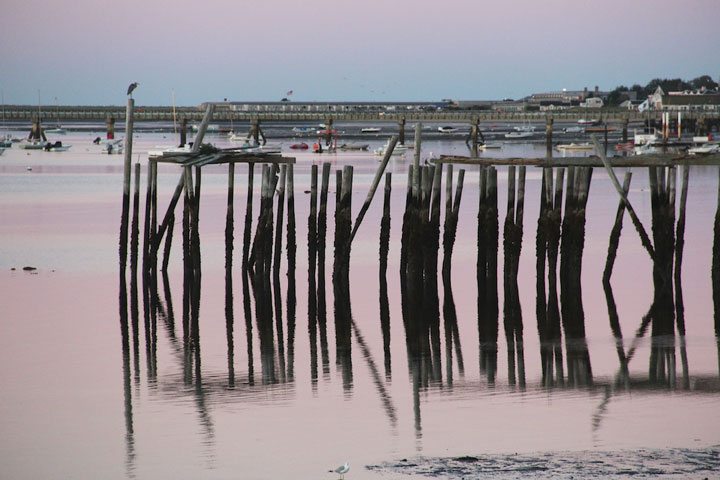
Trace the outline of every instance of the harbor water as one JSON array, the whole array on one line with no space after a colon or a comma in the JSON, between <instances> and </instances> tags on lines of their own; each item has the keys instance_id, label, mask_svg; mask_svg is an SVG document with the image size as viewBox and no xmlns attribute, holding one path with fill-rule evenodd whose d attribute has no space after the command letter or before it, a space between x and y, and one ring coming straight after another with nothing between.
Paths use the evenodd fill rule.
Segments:
<instances>
[{"instance_id":1,"label":"harbor water","mask_svg":"<svg viewBox=\"0 0 720 480\"><path fill-rule=\"evenodd\" d=\"M295 207L298 245L294 292L289 292L288 264L283 244L279 312L270 322L271 333L259 328L252 289L244 292L241 267L243 219L247 202L247 165L237 164L235 171L235 223L231 297L226 296L225 222L228 178L226 164L203 167L200 212L202 279L197 346L183 336L182 214L177 215L167 278L159 278L157 318L147 319L142 294L128 344L124 344L119 301L127 291L119 285L118 247L123 185L123 155L105 155L91 140L104 134L99 130L72 131L61 140L74 146L67 152L24 151L12 146L0 158L0 381L0 477L11 479L65 478L152 479L336 479L339 474L328 472L349 461L348 480L383 478L720 478L720 352L715 330L711 272L714 219L718 205L718 168L699 165L690 169L682 276L686 336L660 339L636 334L654 299L653 264L626 214L611 284L623 338L613 335L602 277L619 198L605 170L594 169L587 203L581 291L590 377L580 384L569 377L567 364L552 383L544 377L536 309L536 236L543 170L528 166L518 286L522 320L522 356L508 351L500 303L495 361L489 364L478 331L477 243L479 167L455 165L466 170L450 284L438 278L442 350L425 371L409 355L400 284L400 245L408 170L414 151L390 159L392 178L390 244L386 279L379 274L379 237L383 203L381 186L353 242L350 261L350 305L333 303L334 172L330 184L324 296L315 294L308 279L308 221L311 165L329 161L332 170L354 165L353 220L364 201L380 161L373 153L387 138L371 136L369 150L320 154L291 150L291 134L279 143L284 155L295 157ZM177 142L171 131L140 131L134 138L133 159L142 165L140 213L144 212L147 151ZM648 232L652 215L648 169L634 169L629 199ZM421 162L442 154L469 155L463 139L433 137L422 143ZM181 172L177 165L158 166L158 214L162 219ZM495 157L544 157L544 142L503 142L501 148L479 153ZM661 340L671 347L673 363L662 382L649 376L653 345ZM350 353L339 354L334 320L337 308L350 309L352 324ZM498 167L499 222L505 221L508 167ZM323 297L326 317L315 321L309 304ZM253 226L258 222L260 169L256 166ZM633 351L622 383L619 350ZM223 148L232 145L226 135L212 134L205 139ZM499 299L503 301L502 227L499 252Z\"/></svg>"}]
</instances>

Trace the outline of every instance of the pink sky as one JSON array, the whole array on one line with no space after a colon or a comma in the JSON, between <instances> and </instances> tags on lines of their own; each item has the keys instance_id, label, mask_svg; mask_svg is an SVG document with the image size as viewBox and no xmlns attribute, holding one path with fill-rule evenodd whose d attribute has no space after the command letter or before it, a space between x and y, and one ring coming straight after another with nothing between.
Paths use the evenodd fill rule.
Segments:
<instances>
[{"instance_id":1,"label":"pink sky","mask_svg":"<svg viewBox=\"0 0 720 480\"><path fill-rule=\"evenodd\" d=\"M518 98L536 91L591 88L612 89L619 84L645 83L656 77L678 77L690 79L703 74L720 76L720 32L715 24L720 17L720 3L714 0L652 0L590 2L562 0L513 2L374 0L359 2L318 0L208 1L108 0L4 0L0 28L0 86L6 103L37 103L39 89L42 103L99 104L123 104L128 83L141 82L135 94L137 104L170 104L173 88L179 105L197 104L207 100L278 100L292 89L296 100L413 100Z\"/></svg>"}]
</instances>

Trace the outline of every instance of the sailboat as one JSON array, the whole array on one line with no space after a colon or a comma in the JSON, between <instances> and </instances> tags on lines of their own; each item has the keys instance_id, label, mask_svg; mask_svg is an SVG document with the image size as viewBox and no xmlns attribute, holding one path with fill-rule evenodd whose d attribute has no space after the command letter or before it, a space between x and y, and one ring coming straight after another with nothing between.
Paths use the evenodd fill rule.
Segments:
<instances>
[{"instance_id":1,"label":"sailboat","mask_svg":"<svg viewBox=\"0 0 720 480\"><path fill-rule=\"evenodd\" d=\"M59 105L57 97L55 97L56 103L56 126L52 128L46 129L45 128L45 133L47 133L64 135L68 132L63 128L61 126L59 120Z\"/></svg>"}]
</instances>

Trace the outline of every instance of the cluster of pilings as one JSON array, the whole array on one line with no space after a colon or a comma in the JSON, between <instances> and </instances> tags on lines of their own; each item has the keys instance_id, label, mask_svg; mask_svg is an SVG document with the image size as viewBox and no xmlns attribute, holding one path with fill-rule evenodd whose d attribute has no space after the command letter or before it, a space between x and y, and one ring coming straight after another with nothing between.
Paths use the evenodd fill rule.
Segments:
<instances>
[{"instance_id":1,"label":"cluster of pilings","mask_svg":"<svg viewBox=\"0 0 720 480\"><path fill-rule=\"evenodd\" d=\"M243 237L242 268L246 323L253 317L249 293L252 288L264 383L292 379L292 343L295 321L295 215L293 166L271 158L232 158L228 163L228 197L225 233L226 247L226 310L228 337L228 364L232 365L232 283L234 231L234 190L235 164L242 161L248 165L247 207ZM465 171L460 169L453 195L453 164L441 161L420 165L420 124L416 128L414 163L409 170L401 239L400 273L403 318L409 355L422 384L441 377L440 304L438 290L442 172L447 164L442 267L447 373L451 377L453 351L462 362L451 282L451 258L456 235ZM566 169L543 168L536 246L537 289L536 312L545 385L564 382L561 339L564 332L569 385L587 385L593 380L585 334L585 319L582 302L581 275L587 203L593 167L570 166ZM158 275L167 275L177 202L183 197L182 231L183 247L183 335L199 369L199 311L202 273L200 257L199 208L202 166L218 157L199 154L202 136L210 117L206 116L190 157L181 165L182 173L163 220L159 221L157 210L157 160L148 162L143 238L140 243L140 166L135 164L131 235L131 268L134 279L141 267L147 338L156 337ZM621 196L615 227L611 233L604 281L611 325L623 366L630 360L624 350L610 279L621 231L623 212L627 209L653 262L655 297L641 332L652 325L653 349L650 380L663 381L674 368L674 344L663 343L662 338L672 338L674 327L684 336L684 318L680 281L688 168L684 169L680 215L675 219L675 167L649 167L654 247L627 199L630 174L621 188L600 148L596 146ZM480 165L477 237L477 315L481 370L494 382L497 366L499 305L498 284L498 170L492 165ZM351 315L349 273L351 243L379 184L397 139L393 138L355 223L351 220L353 166L336 171L336 201L332 276L337 360L348 387L352 384L351 349L352 332L357 330ZM503 228L503 321L507 345L509 383L524 385L523 325L518 280L523 231L525 167L508 166L507 210ZM322 360L323 374L329 373L325 276L328 194L332 165L324 163L320 183L317 165L311 166L308 227L308 330L313 361L312 378L318 379L318 351ZM380 229L380 306L387 377L390 373L389 305L386 276L390 234L391 173L386 175L383 214ZM287 220L287 280L288 344L285 349L281 278L283 226ZM259 212L253 234L254 163L262 164ZM121 274L124 282L128 227L124 215L121 227ZM131 206L129 181L124 185L123 212ZM713 281L720 277L720 260L713 263ZM126 157L132 154L132 135L126 138ZM159 249L164 238L163 265L158 269ZM155 349L150 342L147 354L152 365ZM132 115L128 115L127 131L132 132ZM565 212L561 210L565 183Z\"/></svg>"}]
</instances>

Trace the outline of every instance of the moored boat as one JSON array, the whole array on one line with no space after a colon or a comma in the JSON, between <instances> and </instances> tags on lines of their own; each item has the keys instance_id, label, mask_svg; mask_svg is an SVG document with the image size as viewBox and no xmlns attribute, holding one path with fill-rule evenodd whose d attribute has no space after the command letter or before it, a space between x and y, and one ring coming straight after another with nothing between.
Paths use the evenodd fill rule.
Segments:
<instances>
[{"instance_id":1,"label":"moored boat","mask_svg":"<svg viewBox=\"0 0 720 480\"><path fill-rule=\"evenodd\" d=\"M594 146L587 142L586 143L576 144L577 143L563 144L558 145L555 147L559 150L590 150L594 149Z\"/></svg>"},{"instance_id":2,"label":"moored boat","mask_svg":"<svg viewBox=\"0 0 720 480\"><path fill-rule=\"evenodd\" d=\"M300 143L296 143L291 145L290 148L293 149L298 149L305 150L309 148L308 144L304 142Z\"/></svg>"},{"instance_id":3,"label":"moored boat","mask_svg":"<svg viewBox=\"0 0 720 480\"><path fill-rule=\"evenodd\" d=\"M452 133L458 130L458 129L452 126L441 126L437 128L440 133Z\"/></svg>"},{"instance_id":4,"label":"moored boat","mask_svg":"<svg viewBox=\"0 0 720 480\"><path fill-rule=\"evenodd\" d=\"M343 144L338 147L338 148L342 150L362 151L366 151L370 148L368 144L355 145L349 144Z\"/></svg>"},{"instance_id":5,"label":"moored boat","mask_svg":"<svg viewBox=\"0 0 720 480\"><path fill-rule=\"evenodd\" d=\"M61 152L68 151L71 147L71 145L63 145L61 141L57 141L53 143L50 142L46 143L45 147L44 148L45 151L57 152Z\"/></svg>"},{"instance_id":6,"label":"moored boat","mask_svg":"<svg viewBox=\"0 0 720 480\"><path fill-rule=\"evenodd\" d=\"M524 138L531 137L533 134L533 132L527 131L512 131L505 134L505 138L511 139Z\"/></svg>"},{"instance_id":7,"label":"moored boat","mask_svg":"<svg viewBox=\"0 0 720 480\"><path fill-rule=\"evenodd\" d=\"M694 155L706 155L711 154L720 153L720 143L713 142L709 142L702 145L694 147L688 149L688 153Z\"/></svg>"},{"instance_id":8,"label":"moored boat","mask_svg":"<svg viewBox=\"0 0 720 480\"><path fill-rule=\"evenodd\" d=\"M31 140L33 141L23 141L18 144L19 149L30 150L42 150L45 146L46 142L35 140Z\"/></svg>"},{"instance_id":9,"label":"moored boat","mask_svg":"<svg viewBox=\"0 0 720 480\"><path fill-rule=\"evenodd\" d=\"M381 128L377 127L367 127L361 129L361 133L379 133L381 130Z\"/></svg>"}]
</instances>

